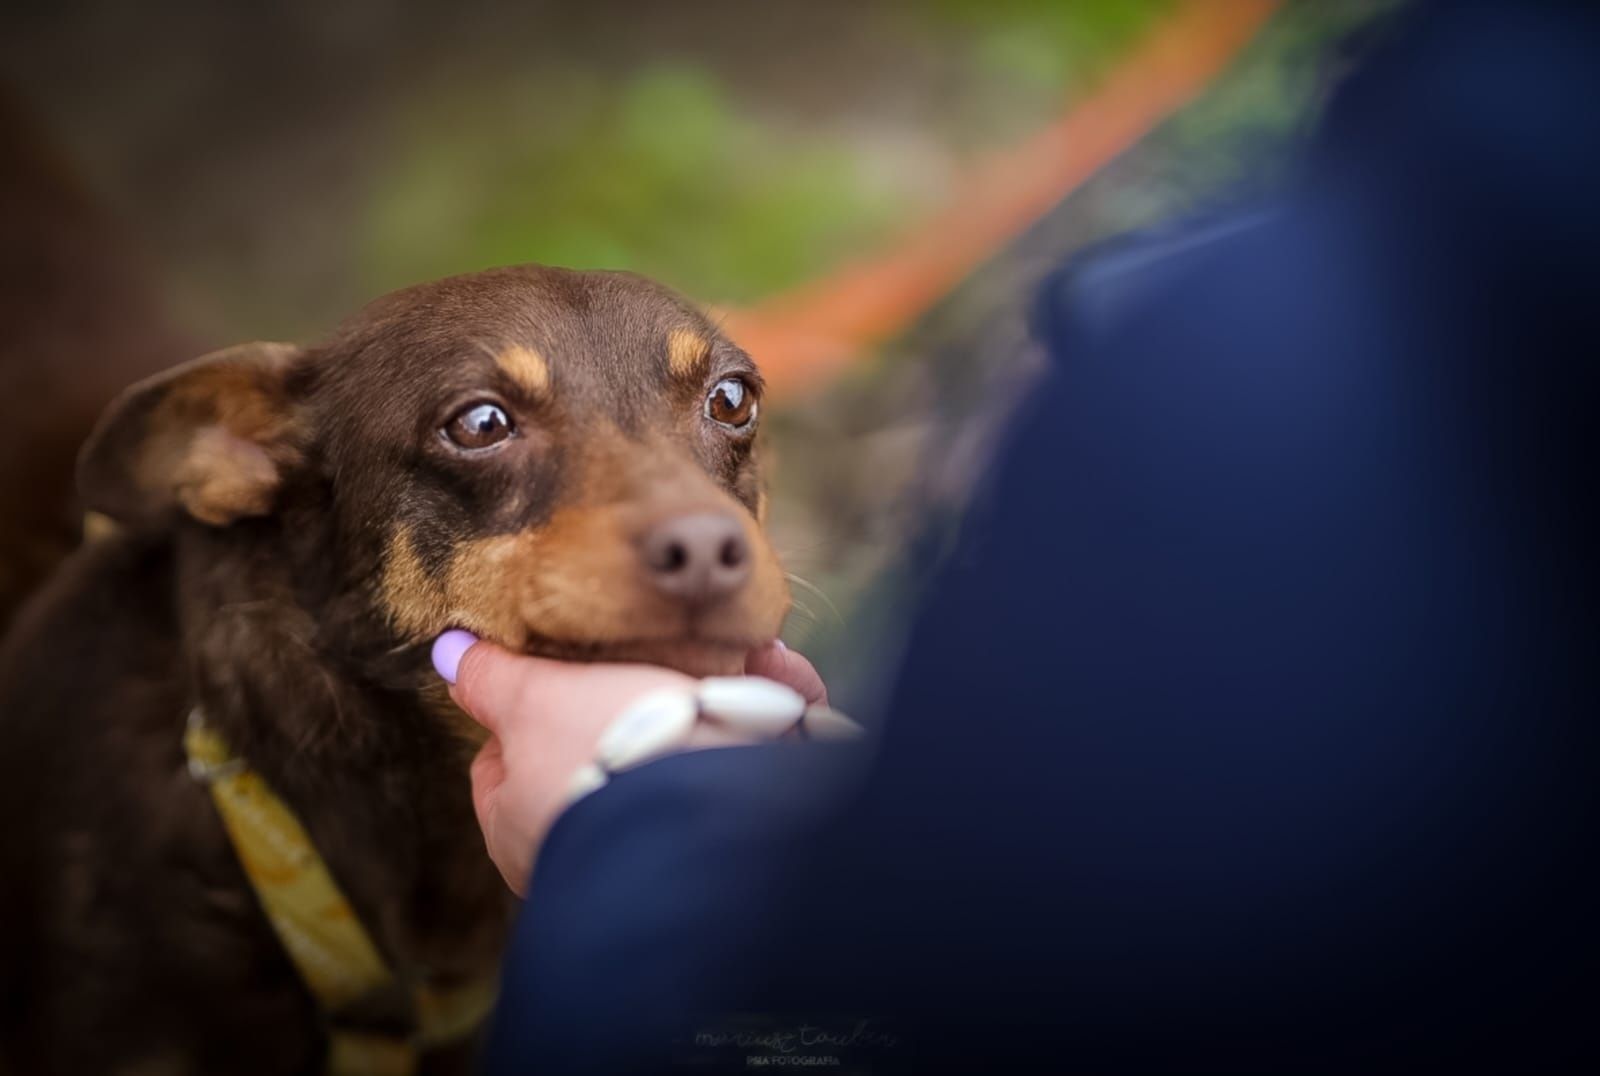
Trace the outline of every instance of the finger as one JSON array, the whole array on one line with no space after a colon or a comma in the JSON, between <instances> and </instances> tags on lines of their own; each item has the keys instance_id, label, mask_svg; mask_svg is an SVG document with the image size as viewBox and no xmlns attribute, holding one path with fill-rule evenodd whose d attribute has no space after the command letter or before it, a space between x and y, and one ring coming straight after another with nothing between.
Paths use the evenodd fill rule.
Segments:
<instances>
[{"instance_id":1,"label":"finger","mask_svg":"<svg viewBox=\"0 0 1600 1076\"><path fill-rule=\"evenodd\" d=\"M450 690L451 697L472 717L496 735L501 734L506 721L514 718L518 711L535 692L553 678L572 674L570 669L560 662L514 654L492 643L474 640L459 656L454 671L455 677ZM436 649L444 645L444 640L453 633L446 633L436 645Z\"/></svg>"},{"instance_id":2,"label":"finger","mask_svg":"<svg viewBox=\"0 0 1600 1076\"><path fill-rule=\"evenodd\" d=\"M480 750L470 766L471 798L476 820L485 840L485 844L492 857L494 844L494 826L498 792L504 781L505 771L501 744L497 738L491 738Z\"/></svg>"},{"instance_id":3,"label":"finger","mask_svg":"<svg viewBox=\"0 0 1600 1076\"><path fill-rule=\"evenodd\" d=\"M771 679L790 687L801 694L809 704L827 704L827 688L814 666L802 655L776 642L748 652L746 660L746 673Z\"/></svg>"},{"instance_id":4,"label":"finger","mask_svg":"<svg viewBox=\"0 0 1600 1076\"><path fill-rule=\"evenodd\" d=\"M770 742L770 738L750 731L733 728L719 722L701 720L696 723L683 747L687 749L738 746L742 746Z\"/></svg>"},{"instance_id":5,"label":"finger","mask_svg":"<svg viewBox=\"0 0 1600 1076\"><path fill-rule=\"evenodd\" d=\"M483 746L473 760L469 770L473 800L476 805L505 781L505 766L502 742L496 737L491 737Z\"/></svg>"}]
</instances>

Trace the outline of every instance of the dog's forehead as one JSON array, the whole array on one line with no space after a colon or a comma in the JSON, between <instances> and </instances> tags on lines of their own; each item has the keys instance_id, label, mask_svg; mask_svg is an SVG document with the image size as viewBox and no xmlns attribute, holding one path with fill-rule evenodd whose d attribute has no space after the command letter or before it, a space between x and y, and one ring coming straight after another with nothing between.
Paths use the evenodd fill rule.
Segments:
<instances>
[{"instance_id":1,"label":"dog's forehead","mask_svg":"<svg viewBox=\"0 0 1600 1076\"><path fill-rule=\"evenodd\" d=\"M637 381L640 377L680 370L720 342L714 326L692 305L660 285L629 273L585 272L528 266L493 270L439 281L395 292L371 304L339 330L335 344L362 357L360 365L411 379L451 375L453 367L495 364L535 388L554 379L579 387Z\"/></svg>"}]
</instances>

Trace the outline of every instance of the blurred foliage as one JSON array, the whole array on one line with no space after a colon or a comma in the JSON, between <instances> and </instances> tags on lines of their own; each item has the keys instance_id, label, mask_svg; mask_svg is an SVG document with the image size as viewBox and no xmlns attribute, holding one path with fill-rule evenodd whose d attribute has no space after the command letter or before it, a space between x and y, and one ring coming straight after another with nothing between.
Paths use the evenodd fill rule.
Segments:
<instances>
[{"instance_id":1,"label":"blurred foliage","mask_svg":"<svg viewBox=\"0 0 1600 1076\"><path fill-rule=\"evenodd\" d=\"M1063 95L1092 83L1145 32L1154 18L1173 6L1173 0L1089 0L1072 4L1060 0L936 0L928 8L958 39L966 41L980 90L962 110L979 119L983 130L1014 137L1061 110Z\"/></svg>"},{"instance_id":2,"label":"blurred foliage","mask_svg":"<svg viewBox=\"0 0 1600 1076\"><path fill-rule=\"evenodd\" d=\"M878 243L930 204L936 191L906 172L916 164L884 167L883 150L837 126L784 124L742 100L735 88L707 66L662 62L621 77L575 66L525 74L507 84L428 88L396 122L390 159L376 176L358 236L363 276L373 292L444 274L523 260L584 267L630 268L661 279L706 302L749 302L806 279ZM1051 0L942 0L914 7L914 29L974 93L961 95L938 121L950 152L970 152L1022 134L1063 107L1068 93L1097 76L1171 0L1112 0L1067 4Z\"/></svg>"},{"instance_id":3,"label":"blurred foliage","mask_svg":"<svg viewBox=\"0 0 1600 1076\"><path fill-rule=\"evenodd\" d=\"M700 297L728 301L754 299L797 280L883 234L900 219L904 206L896 191L868 173L841 140L821 135L792 139L740 111L725 87L703 68L656 65L616 85L575 73L520 88L519 97L493 123L462 125L441 112L417 127L410 152L397 160L372 200L366 231L367 266L376 291L446 273L527 260L570 266L630 268L664 280ZM562 107L542 107L555 94Z\"/></svg>"},{"instance_id":4,"label":"blurred foliage","mask_svg":"<svg viewBox=\"0 0 1600 1076\"><path fill-rule=\"evenodd\" d=\"M1321 101L1359 50L1364 31L1375 31L1398 5L1397 0L1324 0L1293 5L1269 24L1255 44L1199 99L1173 117L1164 133L1167 154L1190 178L1190 189L1214 193L1219 185L1250 184L1253 189L1273 186L1281 179L1281 168L1296 161L1291 147L1310 130L1320 115ZM1159 212L1171 213L1172 204L1158 204Z\"/></svg>"}]
</instances>

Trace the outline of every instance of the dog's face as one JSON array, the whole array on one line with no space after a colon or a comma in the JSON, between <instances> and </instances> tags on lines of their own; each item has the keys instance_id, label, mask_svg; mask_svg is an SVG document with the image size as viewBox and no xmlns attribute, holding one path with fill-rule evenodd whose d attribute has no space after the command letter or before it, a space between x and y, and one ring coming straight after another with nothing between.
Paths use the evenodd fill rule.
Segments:
<instances>
[{"instance_id":1,"label":"dog's face","mask_svg":"<svg viewBox=\"0 0 1600 1076\"><path fill-rule=\"evenodd\" d=\"M293 509L297 495L328 516L343 595L369 604L399 645L424 643L445 628L461 627L515 649L574 658L654 661L702 674L737 670L746 648L775 637L789 603L786 580L759 525L763 497L753 444L760 413L761 379L749 359L694 308L660 287L634 276L525 267L458 277L396 293L374 303L317 349L254 344L220 353L131 389L109 412L84 453L79 479L89 505L128 523L158 524L181 511L214 528Z\"/></svg>"}]
</instances>

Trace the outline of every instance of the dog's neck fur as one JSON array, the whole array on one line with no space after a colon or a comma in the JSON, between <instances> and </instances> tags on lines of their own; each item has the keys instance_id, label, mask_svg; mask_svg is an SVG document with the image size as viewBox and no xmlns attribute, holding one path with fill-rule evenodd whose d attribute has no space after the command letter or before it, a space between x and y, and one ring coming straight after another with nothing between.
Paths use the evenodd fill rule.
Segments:
<instances>
[{"instance_id":1,"label":"dog's neck fur","mask_svg":"<svg viewBox=\"0 0 1600 1076\"><path fill-rule=\"evenodd\" d=\"M330 565L332 536L293 516L245 523L221 531L187 524L177 532L177 589L189 694L209 722L296 812L378 943L401 969L471 976L491 964L506 921L506 890L484 855L469 798L468 767L472 748L441 716L427 693L439 690L418 647L364 661L357 646L332 647L329 640L372 637L378 625L361 623L367 604L341 592Z\"/></svg>"}]
</instances>

